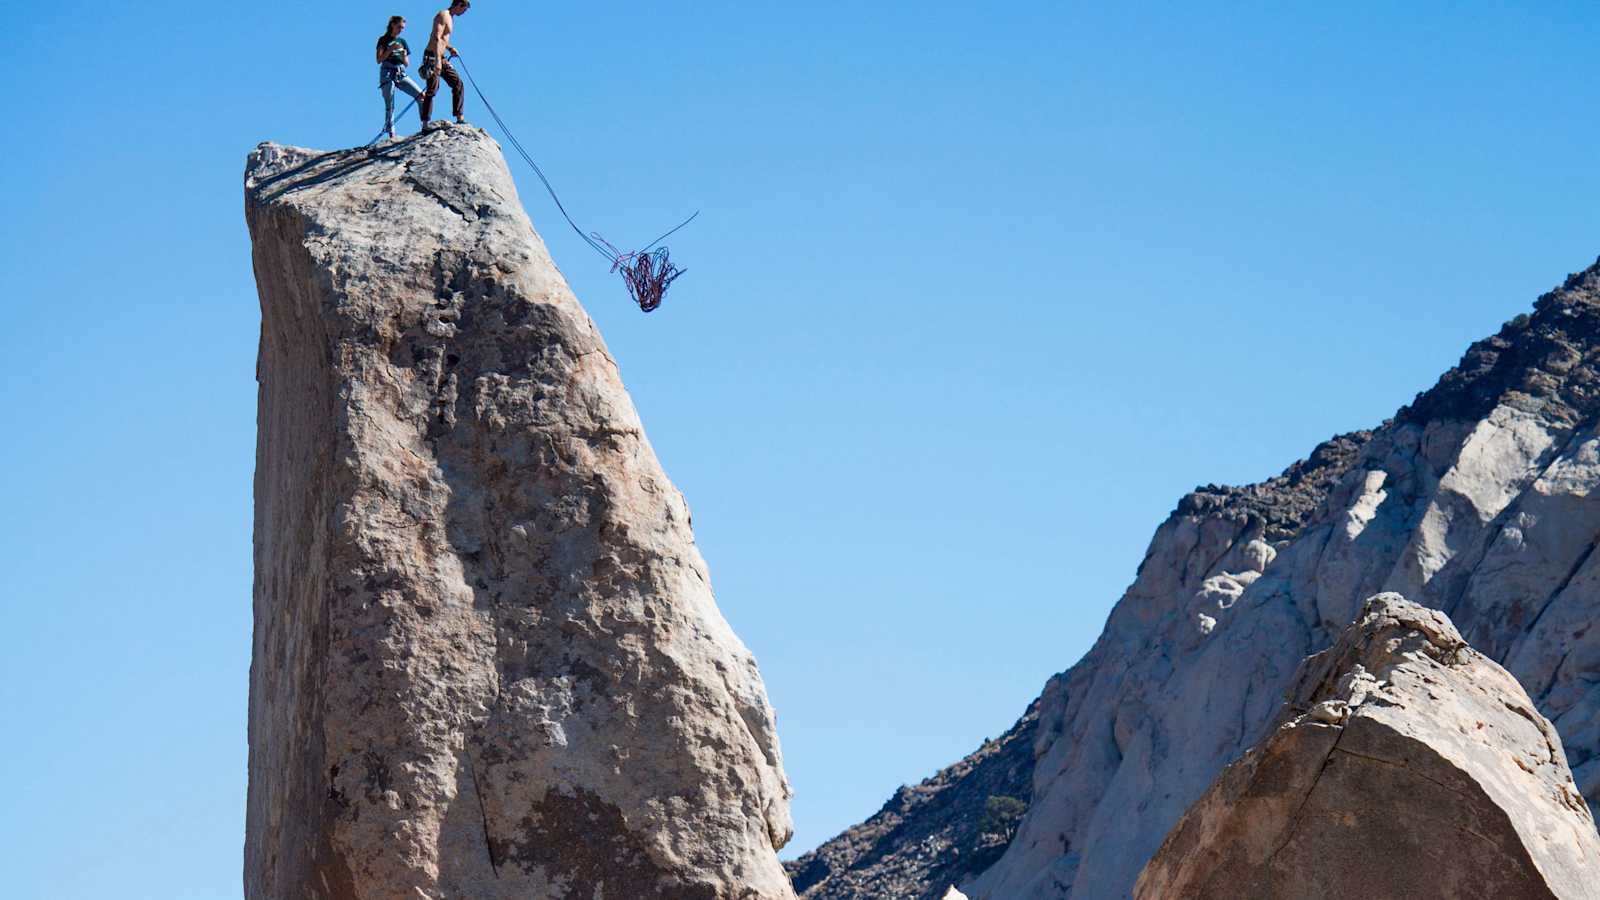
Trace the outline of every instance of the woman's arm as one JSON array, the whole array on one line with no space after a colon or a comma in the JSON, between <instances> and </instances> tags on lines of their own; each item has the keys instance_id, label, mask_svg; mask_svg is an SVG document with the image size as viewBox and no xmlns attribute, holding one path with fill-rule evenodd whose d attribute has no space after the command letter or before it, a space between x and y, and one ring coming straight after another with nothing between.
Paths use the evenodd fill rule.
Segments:
<instances>
[{"instance_id":1,"label":"woman's arm","mask_svg":"<svg viewBox=\"0 0 1600 900\"><path fill-rule=\"evenodd\" d=\"M376 52L377 62L382 63L390 56L392 44L387 42L377 48Z\"/></svg>"}]
</instances>

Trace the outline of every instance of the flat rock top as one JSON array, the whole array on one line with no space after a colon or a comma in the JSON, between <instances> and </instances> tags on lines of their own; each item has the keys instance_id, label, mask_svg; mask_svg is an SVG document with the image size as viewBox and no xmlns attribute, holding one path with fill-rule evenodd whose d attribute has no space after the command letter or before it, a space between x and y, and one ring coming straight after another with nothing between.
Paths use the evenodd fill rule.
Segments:
<instances>
[{"instance_id":1,"label":"flat rock top","mask_svg":"<svg viewBox=\"0 0 1600 900\"><path fill-rule=\"evenodd\" d=\"M269 142L261 143L249 156L245 176L246 195L251 204L283 203L306 209L326 208L331 198L351 193L358 197L376 197L398 185L422 193L452 213L470 221L482 216L521 211L516 192L497 144L482 129L436 121L417 134L367 147L336 151L323 151Z\"/></svg>"}]
</instances>

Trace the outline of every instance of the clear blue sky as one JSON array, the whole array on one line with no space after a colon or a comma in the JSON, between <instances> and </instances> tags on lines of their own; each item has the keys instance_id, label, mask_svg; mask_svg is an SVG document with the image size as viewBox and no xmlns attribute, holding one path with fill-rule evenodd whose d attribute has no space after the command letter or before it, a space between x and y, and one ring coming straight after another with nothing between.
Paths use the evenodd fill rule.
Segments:
<instances>
[{"instance_id":1,"label":"clear blue sky","mask_svg":"<svg viewBox=\"0 0 1600 900\"><path fill-rule=\"evenodd\" d=\"M588 226L633 245L697 208L702 218L670 243L689 272L648 318L558 219L528 170L512 161L528 210L608 339L667 471L688 496L723 611L758 656L779 717L799 828L790 856L873 812L897 785L921 779L1010 725L1050 674L1072 664L1093 640L1162 517L1196 483L1252 481L1272 474L1334 432L1376 424L1456 361L1463 349L1600 252L1595 5L1178 3L835 3L557 4L480 0L457 37L482 84ZM0 264L8 296L0 345L7 425L0 447L0 595L7 637L0 658L0 834L9 898L219 898L239 896L245 782L257 309L239 186L245 154L262 139L333 149L366 141L382 121L371 47L388 14L408 15L416 44L431 7L356 3L23 3L9 13L10 113L0 133Z\"/></svg>"}]
</instances>

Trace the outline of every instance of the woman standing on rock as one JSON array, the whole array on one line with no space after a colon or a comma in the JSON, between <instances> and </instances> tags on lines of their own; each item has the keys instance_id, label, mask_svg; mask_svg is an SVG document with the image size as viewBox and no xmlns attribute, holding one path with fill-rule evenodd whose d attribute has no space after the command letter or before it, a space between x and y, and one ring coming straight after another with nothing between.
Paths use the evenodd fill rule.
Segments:
<instances>
[{"instance_id":1,"label":"woman standing on rock","mask_svg":"<svg viewBox=\"0 0 1600 900\"><path fill-rule=\"evenodd\" d=\"M376 58L380 65L380 87L385 103L385 115L384 132L389 138L394 138L394 87L397 86L415 100L421 100L423 90L405 73L409 62L409 47L406 41L399 36L406 26L404 16L391 16L385 32L377 41Z\"/></svg>"}]
</instances>

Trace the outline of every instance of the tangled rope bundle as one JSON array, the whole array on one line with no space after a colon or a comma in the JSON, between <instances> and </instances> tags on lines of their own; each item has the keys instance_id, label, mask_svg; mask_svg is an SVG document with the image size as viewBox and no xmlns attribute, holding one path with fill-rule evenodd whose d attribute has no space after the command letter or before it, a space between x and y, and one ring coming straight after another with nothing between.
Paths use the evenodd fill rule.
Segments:
<instances>
[{"instance_id":1,"label":"tangled rope bundle","mask_svg":"<svg viewBox=\"0 0 1600 900\"><path fill-rule=\"evenodd\" d=\"M647 252L643 251L616 255L611 272L621 272L633 300L647 313L659 307L666 289L685 271L670 262L668 248L663 247Z\"/></svg>"},{"instance_id":2,"label":"tangled rope bundle","mask_svg":"<svg viewBox=\"0 0 1600 900\"><path fill-rule=\"evenodd\" d=\"M668 249L660 243L698 217L698 211L641 250L623 252L595 232L585 233L568 213L545 174L513 134L480 89L457 49L455 56L473 89L512 145L537 175L570 226L589 246L611 263L611 271L621 273L631 297L646 314L659 307L667 287L686 271L670 262Z\"/></svg>"}]
</instances>

